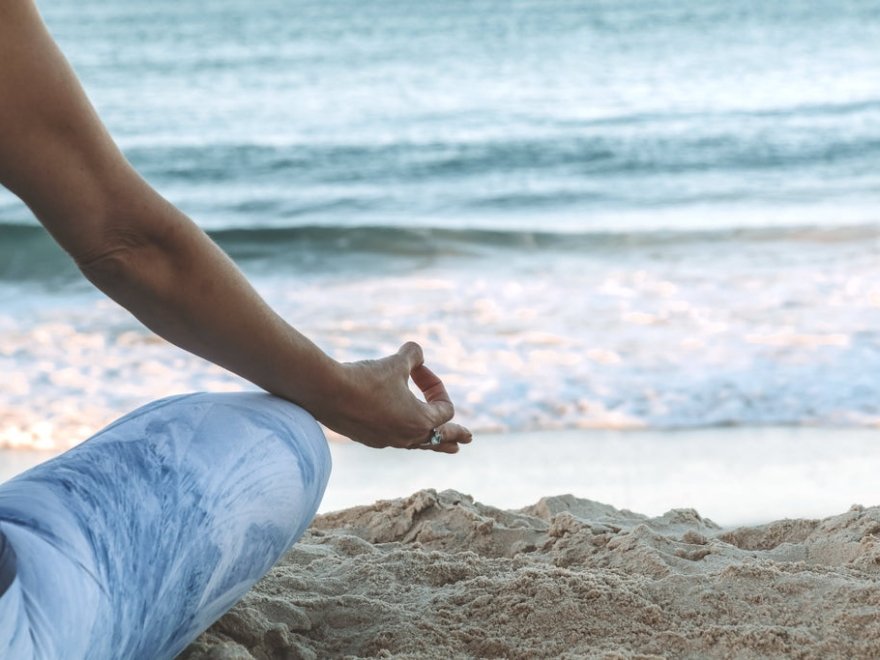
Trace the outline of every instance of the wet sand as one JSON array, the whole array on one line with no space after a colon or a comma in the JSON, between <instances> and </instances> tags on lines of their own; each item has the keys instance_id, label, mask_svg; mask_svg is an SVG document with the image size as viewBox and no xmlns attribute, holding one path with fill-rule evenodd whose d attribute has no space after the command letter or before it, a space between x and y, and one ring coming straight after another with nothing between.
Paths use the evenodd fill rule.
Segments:
<instances>
[{"instance_id":1,"label":"wet sand","mask_svg":"<svg viewBox=\"0 0 880 660\"><path fill-rule=\"evenodd\" d=\"M877 504L876 466L880 464L880 429L764 428L720 428L677 431L637 431L583 430L501 434L478 434L476 441L455 457L425 452L378 451L346 441L330 441L334 470L319 512L334 511L429 488L458 490L503 509L524 507L547 495L571 494L655 516L676 507L695 507L723 526L763 523L786 517L824 517L846 510L851 504ZM0 482L54 455L51 451L0 450Z\"/></svg>"},{"instance_id":2,"label":"wet sand","mask_svg":"<svg viewBox=\"0 0 880 660\"><path fill-rule=\"evenodd\" d=\"M350 443L331 443L334 467L320 513L402 496L426 488L458 490L503 509L524 507L545 496L567 493L656 516L673 508L694 507L725 527L761 523L785 517L824 517L844 511L852 504L879 504L876 469L880 462L880 430L795 427L737 428L733 427L675 431L644 430L640 431L582 430L486 435L478 434L475 442L453 457L425 452L378 451Z\"/></svg>"}]
</instances>

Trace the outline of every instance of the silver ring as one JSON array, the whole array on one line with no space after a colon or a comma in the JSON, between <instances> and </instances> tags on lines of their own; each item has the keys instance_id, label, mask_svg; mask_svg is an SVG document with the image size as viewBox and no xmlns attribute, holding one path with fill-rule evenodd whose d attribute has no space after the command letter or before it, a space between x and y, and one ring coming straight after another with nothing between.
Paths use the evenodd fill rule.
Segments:
<instances>
[{"instance_id":1,"label":"silver ring","mask_svg":"<svg viewBox=\"0 0 880 660\"><path fill-rule=\"evenodd\" d=\"M442 431L438 428L433 428L432 431L432 435L430 441L431 446L437 446L441 444L443 440Z\"/></svg>"}]
</instances>

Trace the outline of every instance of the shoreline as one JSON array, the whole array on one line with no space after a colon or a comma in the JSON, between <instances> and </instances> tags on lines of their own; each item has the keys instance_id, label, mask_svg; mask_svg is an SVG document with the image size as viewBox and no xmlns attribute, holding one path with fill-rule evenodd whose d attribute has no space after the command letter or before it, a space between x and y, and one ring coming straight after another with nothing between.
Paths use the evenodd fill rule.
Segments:
<instances>
[{"instance_id":1,"label":"shoreline","mask_svg":"<svg viewBox=\"0 0 880 660\"><path fill-rule=\"evenodd\" d=\"M782 518L816 518L837 514L855 504L880 505L873 466L880 464L880 429L859 428L765 427L727 427L689 430L571 430L479 435L455 457L419 452L377 451L350 443L331 443L334 467L320 514L424 489L454 489L504 509L524 507L546 496L568 494L655 516L674 508L695 508L725 527L765 523Z\"/></svg>"},{"instance_id":2,"label":"shoreline","mask_svg":"<svg viewBox=\"0 0 880 660\"><path fill-rule=\"evenodd\" d=\"M333 470L319 513L327 513L430 488L453 489L505 509L525 507L543 497L568 494L655 516L674 508L695 508L725 527L765 523L783 518L818 518L836 514L855 504L870 506L879 503L872 466L880 464L880 430L861 428L761 427L729 427L688 430L566 430L478 435L470 446L463 446L459 455L449 456L420 451L373 450L346 440L330 439ZM31 466L51 458L56 452L0 449L0 483Z\"/></svg>"}]
</instances>

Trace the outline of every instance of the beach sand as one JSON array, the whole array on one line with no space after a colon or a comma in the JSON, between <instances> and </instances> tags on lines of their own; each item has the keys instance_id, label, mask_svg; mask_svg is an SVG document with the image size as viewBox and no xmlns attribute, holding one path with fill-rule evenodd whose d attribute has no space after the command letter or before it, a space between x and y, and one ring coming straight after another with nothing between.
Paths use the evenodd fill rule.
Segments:
<instances>
[{"instance_id":1,"label":"beach sand","mask_svg":"<svg viewBox=\"0 0 880 660\"><path fill-rule=\"evenodd\" d=\"M734 428L685 431L583 431L482 435L457 458L422 452L380 452L351 443L331 442L334 470L319 516L302 540L244 600L188 649L183 658L304 658L388 656L418 658L523 657L880 658L880 508L849 508L853 502L876 503L877 431L868 429ZM50 457L51 453L0 450L0 480ZM590 501L586 497L645 512L647 517ZM713 520L706 520L683 506L694 506ZM462 491L497 506L480 505ZM430 485L452 488L437 495ZM563 492L578 496L540 497ZM786 516L799 519L767 523Z\"/></svg>"},{"instance_id":2,"label":"beach sand","mask_svg":"<svg viewBox=\"0 0 880 660\"><path fill-rule=\"evenodd\" d=\"M573 496L546 497L520 510L503 510L482 504L457 491L420 490L411 496L320 515L303 538L247 596L181 655L185 660L353 657L449 658L640 658L663 657L722 658L880 658L880 507L853 507L845 513L819 520L799 519L725 530L691 509L677 509L653 518Z\"/></svg>"}]
</instances>

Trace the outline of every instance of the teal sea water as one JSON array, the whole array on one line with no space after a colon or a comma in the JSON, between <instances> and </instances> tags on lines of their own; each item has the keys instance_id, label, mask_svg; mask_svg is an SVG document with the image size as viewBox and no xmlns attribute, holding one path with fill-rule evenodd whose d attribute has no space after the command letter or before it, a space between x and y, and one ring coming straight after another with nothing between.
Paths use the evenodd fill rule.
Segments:
<instances>
[{"instance_id":1,"label":"teal sea water","mask_svg":"<svg viewBox=\"0 0 880 660\"><path fill-rule=\"evenodd\" d=\"M406 338L423 342L431 365L446 377L462 420L481 430L623 427L672 428L729 425L880 425L880 30L880 6L869 2L524 0L356 1L42 0L38 5L117 141L140 172L213 235L282 314L339 359L362 359L393 351ZM87 285L16 200L3 192L0 208L0 447L65 446L147 400L192 389L237 389L245 384L157 340Z\"/></svg>"}]
</instances>

